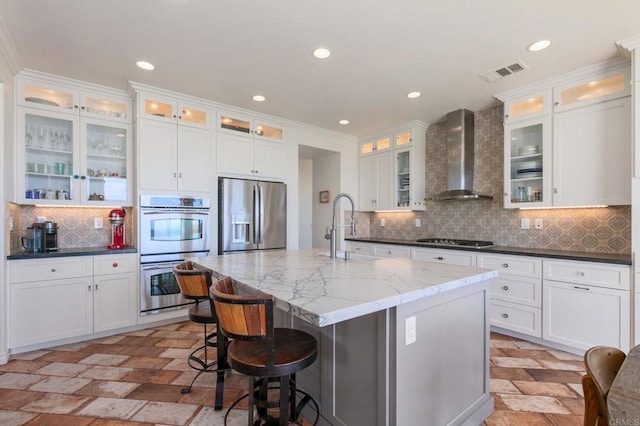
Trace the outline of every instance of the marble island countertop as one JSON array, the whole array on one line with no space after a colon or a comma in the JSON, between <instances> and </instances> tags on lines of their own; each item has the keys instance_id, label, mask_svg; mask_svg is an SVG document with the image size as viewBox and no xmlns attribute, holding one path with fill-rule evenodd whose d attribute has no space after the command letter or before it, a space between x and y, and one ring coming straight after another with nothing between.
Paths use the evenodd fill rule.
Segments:
<instances>
[{"instance_id":1,"label":"marble island countertop","mask_svg":"<svg viewBox=\"0 0 640 426\"><path fill-rule=\"evenodd\" d=\"M414 240L407 240L389 239L370 237L348 237L344 240L371 243L375 243L397 245L434 248L452 250L457 250L474 251L480 253L493 253L541 257L570 260L597 262L627 265L631 265L631 254L600 253L594 252L587 252L568 250L561 250L519 247L499 246L492 246L480 248L472 247L442 245L426 243L419 243Z\"/></svg>"},{"instance_id":2,"label":"marble island countertop","mask_svg":"<svg viewBox=\"0 0 640 426\"><path fill-rule=\"evenodd\" d=\"M188 259L202 266L211 269L222 276L229 276L248 291L260 291L274 296L277 307L288 312L316 326L322 327L390 308L426 297L483 281L498 276L496 271L471 267L449 265L405 259L393 259L354 255L347 261L342 258L330 258L322 254L322 249L286 250L247 252Z\"/></svg>"}]
</instances>

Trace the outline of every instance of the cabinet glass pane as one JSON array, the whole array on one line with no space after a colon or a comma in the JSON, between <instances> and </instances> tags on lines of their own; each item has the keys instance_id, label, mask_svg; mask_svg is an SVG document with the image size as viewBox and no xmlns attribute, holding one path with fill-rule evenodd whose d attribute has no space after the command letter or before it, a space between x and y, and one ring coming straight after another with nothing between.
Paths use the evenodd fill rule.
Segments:
<instances>
[{"instance_id":1,"label":"cabinet glass pane","mask_svg":"<svg viewBox=\"0 0 640 426\"><path fill-rule=\"evenodd\" d=\"M522 202L537 202L544 201L543 197L546 196L542 192L543 162L543 153L542 149L543 137L543 125L540 123L534 125L513 129L510 134L511 146L510 174L511 180L511 201L515 203Z\"/></svg>"},{"instance_id":2,"label":"cabinet glass pane","mask_svg":"<svg viewBox=\"0 0 640 426\"><path fill-rule=\"evenodd\" d=\"M183 121L191 123L198 124L205 126L207 125L207 113L203 111L198 110L191 108L182 108L181 117Z\"/></svg>"},{"instance_id":3,"label":"cabinet glass pane","mask_svg":"<svg viewBox=\"0 0 640 426\"><path fill-rule=\"evenodd\" d=\"M127 118L127 105L119 103L102 100L95 98L87 97L85 101L86 105L84 105L86 112L99 115L112 117L123 118Z\"/></svg>"},{"instance_id":4,"label":"cabinet glass pane","mask_svg":"<svg viewBox=\"0 0 640 426\"><path fill-rule=\"evenodd\" d=\"M237 132L249 134L251 129L251 126L250 122L226 116L220 116L220 125L222 129L232 130Z\"/></svg>"},{"instance_id":5,"label":"cabinet glass pane","mask_svg":"<svg viewBox=\"0 0 640 426\"><path fill-rule=\"evenodd\" d=\"M544 107L544 96L537 97L531 98L518 102L511 103L509 108L508 115L511 118L515 118L524 116L542 111Z\"/></svg>"},{"instance_id":6,"label":"cabinet glass pane","mask_svg":"<svg viewBox=\"0 0 640 426\"><path fill-rule=\"evenodd\" d=\"M282 140L282 133L283 133L282 129L270 126L263 124L258 124L256 127L256 133L257 135L273 139Z\"/></svg>"},{"instance_id":7,"label":"cabinet glass pane","mask_svg":"<svg viewBox=\"0 0 640 426\"><path fill-rule=\"evenodd\" d=\"M170 104L163 103L151 100L145 100L145 114L158 116L161 117L172 118L174 114L173 113L173 106Z\"/></svg>"},{"instance_id":8,"label":"cabinet glass pane","mask_svg":"<svg viewBox=\"0 0 640 426\"><path fill-rule=\"evenodd\" d=\"M395 139L395 143L396 147L398 147L410 144L412 140L411 139L411 132L407 132L396 135Z\"/></svg>"},{"instance_id":9,"label":"cabinet glass pane","mask_svg":"<svg viewBox=\"0 0 640 426\"><path fill-rule=\"evenodd\" d=\"M601 97L624 91L625 87L624 74L619 74L611 77L587 83L582 85L569 88L561 91L560 98L560 104L565 105Z\"/></svg>"},{"instance_id":10,"label":"cabinet glass pane","mask_svg":"<svg viewBox=\"0 0 640 426\"><path fill-rule=\"evenodd\" d=\"M362 143L361 146L360 151L361 149L361 154L367 154L373 152L374 148L374 143L372 142L365 142L367 143Z\"/></svg>"},{"instance_id":11,"label":"cabinet glass pane","mask_svg":"<svg viewBox=\"0 0 640 426\"><path fill-rule=\"evenodd\" d=\"M74 107L73 100L74 102L73 94L35 86L27 85L24 91L24 98L26 102L64 108L72 109Z\"/></svg>"},{"instance_id":12,"label":"cabinet glass pane","mask_svg":"<svg viewBox=\"0 0 640 426\"><path fill-rule=\"evenodd\" d=\"M58 119L29 114L25 114L25 170L26 198L41 199L73 199L72 186L71 182L73 171L72 161L73 157L73 122L69 120Z\"/></svg>"},{"instance_id":13,"label":"cabinet glass pane","mask_svg":"<svg viewBox=\"0 0 640 426\"><path fill-rule=\"evenodd\" d=\"M387 138L378 139L376 142L376 150L380 151L383 150L389 149L391 146L391 140L388 136Z\"/></svg>"},{"instance_id":14,"label":"cabinet glass pane","mask_svg":"<svg viewBox=\"0 0 640 426\"><path fill-rule=\"evenodd\" d=\"M396 180L396 192L397 190L396 202L398 207L408 207L410 204L410 151L405 151L397 154L396 159L396 169L397 173Z\"/></svg>"},{"instance_id":15,"label":"cabinet glass pane","mask_svg":"<svg viewBox=\"0 0 640 426\"><path fill-rule=\"evenodd\" d=\"M98 201L126 201L127 193L126 159L127 147L127 137L126 130L121 128L94 124L87 124L87 169L79 173L86 173L87 200Z\"/></svg>"}]
</instances>

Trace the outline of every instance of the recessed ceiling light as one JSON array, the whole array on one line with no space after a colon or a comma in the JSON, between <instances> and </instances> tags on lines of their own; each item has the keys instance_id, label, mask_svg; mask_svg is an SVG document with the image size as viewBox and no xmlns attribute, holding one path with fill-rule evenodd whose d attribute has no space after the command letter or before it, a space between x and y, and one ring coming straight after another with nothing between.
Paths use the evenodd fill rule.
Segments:
<instances>
[{"instance_id":1,"label":"recessed ceiling light","mask_svg":"<svg viewBox=\"0 0 640 426\"><path fill-rule=\"evenodd\" d=\"M551 41L547 40L541 40L535 42L531 44L527 47L527 51L534 52L536 52L544 49L550 46L551 45Z\"/></svg>"},{"instance_id":2,"label":"recessed ceiling light","mask_svg":"<svg viewBox=\"0 0 640 426\"><path fill-rule=\"evenodd\" d=\"M411 92L406 95L408 97L406 98L414 99L412 98L417 98L421 96L421 92L413 91L415 92Z\"/></svg>"},{"instance_id":3,"label":"recessed ceiling light","mask_svg":"<svg viewBox=\"0 0 640 426\"><path fill-rule=\"evenodd\" d=\"M346 119L341 119L343 120L339 120L339 124L343 125L347 125L350 124L350 121Z\"/></svg>"},{"instance_id":4,"label":"recessed ceiling light","mask_svg":"<svg viewBox=\"0 0 640 426\"><path fill-rule=\"evenodd\" d=\"M260 95L254 95L252 99L257 102L262 102L266 100L266 98L264 96Z\"/></svg>"},{"instance_id":5,"label":"recessed ceiling light","mask_svg":"<svg viewBox=\"0 0 640 426\"><path fill-rule=\"evenodd\" d=\"M144 61L137 61L136 64L139 68L150 71L155 69L155 66L152 64L148 62Z\"/></svg>"},{"instance_id":6,"label":"recessed ceiling light","mask_svg":"<svg viewBox=\"0 0 640 426\"><path fill-rule=\"evenodd\" d=\"M324 48L318 48L313 51L313 56L319 59L324 59L328 58L331 54L331 53L328 49Z\"/></svg>"}]
</instances>

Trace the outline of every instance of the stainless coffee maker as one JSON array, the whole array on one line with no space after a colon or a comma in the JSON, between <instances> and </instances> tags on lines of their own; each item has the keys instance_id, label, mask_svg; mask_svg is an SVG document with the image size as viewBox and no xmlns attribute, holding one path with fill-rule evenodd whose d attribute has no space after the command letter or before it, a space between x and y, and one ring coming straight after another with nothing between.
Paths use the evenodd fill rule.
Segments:
<instances>
[{"instance_id":1,"label":"stainless coffee maker","mask_svg":"<svg viewBox=\"0 0 640 426\"><path fill-rule=\"evenodd\" d=\"M29 227L27 229L27 236L22 239L22 246L28 251L41 252L56 251L60 249L57 246L57 223L49 221L39 223L34 223Z\"/></svg>"}]
</instances>

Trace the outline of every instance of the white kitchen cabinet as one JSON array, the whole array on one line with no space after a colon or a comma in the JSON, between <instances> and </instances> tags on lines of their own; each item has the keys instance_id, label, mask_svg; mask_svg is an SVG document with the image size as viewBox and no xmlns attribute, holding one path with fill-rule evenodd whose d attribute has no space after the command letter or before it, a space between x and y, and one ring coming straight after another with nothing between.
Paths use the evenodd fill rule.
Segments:
<instances>
[{"instance_id":1,"label":"white kitchen cabinet","mask_svg":"<svg viewBox=\"0 0 640 426\"><path fill-rule=\"evenodd\" d=\"M359 210L363 211L386 210L393 210L393 151L387 151L374 155L362 156L360 159L360 171L359 175L360 191Z\"/></svg>"},{"instance_id":2,"label":"white kitchen cabinet","mask_svg":"<svg viewBox=\"0 0 640 426\"><path fill-rule=\"evenodd\" d=\"M217 170L219 174L227 174L247 176L253 178L285 179L287 170L284 164L286 160L286 147L282 142L254 138L250 138L218 132L217 137Z\"/></svg>"},{"instance_id":3,"label":"white kitchen cabinet","mask_svg":"<svg viewBox=\"0 0 640 426\"><path fill-rule=\"evenodd\" d=\"M554 115L553 150L553 206L631 205L631 128L630 124L631 110L630 96L568 110Z\"/></svg>"},{"instance_id":4,"label":"white kitchen cabinet","mask_svg":"<svg viewBox=\"0 0 640 426\"><path fill-rule=\"evenodd\" d=\"M125 93L112 89L89 85L79 82L74 86L68 85L53 76L28 71L22 73L17 79L17 90L16 99L19 106L75 115L92 118L131 124L131 100Z\"/></svg>"},{"instance_id":5,"label":"white kitchen cabinet","mask_svg":"<svg viewBox=\"0 0 640 426\"><path fill-rule=\"evenodd\" d=\"M371 247L373 256L393 258L410 258L410 248L405 246L397 245L385 245L375 244Z\"/></svg>"},{"instance_id":6,"label":"white kitchen cabinet","mask_svg":"<svg viewBox=\"0 0 640 426\"><path fill-rule=\"evenodd\" d=\"M351 241L347 241L347 250L353 253L364 255L372 255L372 244L368 243L357 242Z\"/></svg>"},{"instance_id":7,"label":"white kitchen cabinet","mask_svg":"<svg viewBox=\"0 0 640 426\"><path fill-rule=\"evenodd\" d=\"M11 349L34 345L40 345L74 337L85 336L91 337L92 333L135 325L137 320L137 263L135 254L118 254L120 255L86 256L40 259L14 260L8 262L9 280L8 293L9 345ZM108 270L104 263L110 265Z\"/></svg>"},{"instance_id":8,"label":"white kitchen cabinet","mask_svg":"<svg viewBox=\"0 0 640 426\"><path fill-rule=\"evenodd\" d=\"M144 190L177 191L186 192L209 192L211 188L211 155L212 135L211 130L156 120L138 119L138 159L139 189Z\"/></svg>"},{"instance_id":9,"label":"white kitchen cabinet","mask_svg":"<svg viewBox=\"0 0 640 426\"><path fill-rule=\"evenodd\" d=\"M206 106L184 99L167 95L155 94L141 92L137 94L138 103L137 108L137 117L154 120L156 121L206 129L210 129L211 125L210 120L211 114Z\"/></svg>"},{"instance_id":10,"label":"white kitchen cabinet","mask_svg":"<svg viewBox=\"0 0 640 426\"><path fill-rule=\"evenodd\" d=\"M625 266L600 264L591 262L557 261L544 261L543 299L543 339L572 347L583 351L593 346L600 345L616 347L626 352L630 346L631 331L630 326L630 312L631 304L629 291L630 269Z\"/></svg>"},{"instance_id":11,"label":"white kitchen cabinet","mask_svg":"<svg viewBox=\"0 0 640 426\"><path fill-rule=\"evenodd\" d=\"M631 71L629 66L615 68L607 71L601 71L578 77L569 82L558 85L553 88L554 105L553 106L554 112L560 112L575 108L580 108L592 104L598 103L617 98L630 96L631 92Z\"/></svg>"},{"instance_id":12,"label":"white kitchen cabinet","mask_svg":"<svg viewBox=\"0 0 640 426\"><path fill-rule=\"evenodd\" d=\"M131 126L127 124L106 120L29 108L17 107L17 114L17 201L21 204L77 205L132 205L133 192L130 176L132 159Z\"/></svg>"},{"instance_id":13,"label":"white kitchen cabinet","mask_svg":"<svg viewBox=\"0 0 640 426\"><path fill-rule=\"evenodd\" d=\"M551 94L551 89L546 89L535 93L527 94L526 96L514 98L504 102L504 123L507 124L518 121L527 120L551 114L552 109Z\"/></svg>"},{"instance_id":14,"label":"white kitchen cabinet","mask_svg":"<svg viewBox=\"0 0 640 426\"><path fill-rule=\"evenodd\" d=\"M640 345L640 290L636 286L635 301L634 307L635 317L635 323L634 327L635 331L635 339L632 346Z\"/></svg>"},{"instance_id":15,"label":"white kitchen cabinet","mask_svg":"<svg viewBox=\"0 0 640 426\"><path fill-rule=\"evenodd\" d=\"M414 127L407 129L401 130L394 133L394 154L395 158L394 171L394 209L399 210L425 210L425 156L426 128L422 127Z\"/></svg>"},{"instance_id":16,"label":"white kitchen cabinet","mask_svg":"<svg viewBox=\"0 0 640 426\"><path fill-rule=\"evenodd\" d=\"M505 125L504 132L504 204L505 208L534 207L550 206L553 202L551 193L552 181L551 175L552 171L552 144L551 121L550 115Z\"/></svg>"},{"instance_id":17,"label":"white kitchen cabinet","mask_svg":"<svg viewBox=\"0 0 640 426\"><path fill-rule=\"evenodd\" d=\"M392 141L392 137L386 134L385 135L376 137L368 138L365 140L360 142L359 146L361 156L376 154L386 151L389 151L393 149Z\"/></svg>"},{"instance_id":18,"label":"white kitchen cabinet","mask_svg":"<svg viewBox=\"0 0 640 426\"><path fill-rule=\"evenodd\" d=\"M485 253L479 253L478 258L478 267L497 270L499 275L491 280L491 325L505 329L540 338L542 334L542 262L541 258Z\"/></svg>"},{"instance_id":19,"label":"white kitchen cabinet","mask_svg":"<svg viewBox=\"0 0 640 426\"><path fill-rule=\"evenodd\" d=\"M476 266L477 262L476 253L471 251L457 250L452 250L428 248L411 247L411 258L414 260L419 260L465 266Z\"/></svg>"}]
</instances>

